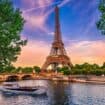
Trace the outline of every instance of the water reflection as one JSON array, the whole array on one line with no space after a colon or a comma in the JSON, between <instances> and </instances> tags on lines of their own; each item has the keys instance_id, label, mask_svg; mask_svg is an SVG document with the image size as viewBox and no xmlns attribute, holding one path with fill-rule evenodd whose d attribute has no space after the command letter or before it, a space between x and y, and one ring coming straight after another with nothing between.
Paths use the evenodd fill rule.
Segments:
<instances>
[{"instance_id":1,"label":"water reflection","mask_svg":"<svg viewBox=\"0 0 105 105\"><path fill-rule=\"evenodd\" d=\"M67 82L55 82L44 80L32 80L28 81L22 81L18 83L23 86L25 85L29 86L43 86L47 88L47 92L48 96L38 96L22 95L6 94L0 92L0 105L105 105L105 87L104 85L100 85L84 84L79 84L77 83L75 84Z\"/></svg>"},{"instance_id":2,"label":"water reflection","mask_svg":"<svg viewBox=\"0 0 105 105\"><path fill-rule=\"evenodd\" d=\"M67 102L68 98L67 95L65 93L65 86L63 82L58 82L54 83L54 82L50 84L49 91L50 94L47 96L50 96L50 103L51 101L50 105L69 105L67 104L68 100ZM52 88L51 89L51 87L52 87ZM52 94L51 95L51 93L52 93Z\"/></svg>"}]
</instances>

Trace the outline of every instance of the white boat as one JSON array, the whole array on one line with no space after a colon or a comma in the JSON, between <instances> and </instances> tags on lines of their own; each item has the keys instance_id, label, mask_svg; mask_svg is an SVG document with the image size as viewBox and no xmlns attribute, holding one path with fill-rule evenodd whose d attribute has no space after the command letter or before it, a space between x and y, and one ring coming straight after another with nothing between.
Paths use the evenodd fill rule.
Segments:
<instances>
[{"instance_id":1,"label":"white boat","mask_svg":"<svg viewBox=\"0 0 105 105\"><path fill-rule=\"evenodd\" d=\"M46 94L46 89L44 87L38 86L33 87L27 86L20 86L16 83L5 83L1 86L0 90L5 93L9 93L20 94L35 95L46 95L47 93Z\"/></svg>"}]
</instances>

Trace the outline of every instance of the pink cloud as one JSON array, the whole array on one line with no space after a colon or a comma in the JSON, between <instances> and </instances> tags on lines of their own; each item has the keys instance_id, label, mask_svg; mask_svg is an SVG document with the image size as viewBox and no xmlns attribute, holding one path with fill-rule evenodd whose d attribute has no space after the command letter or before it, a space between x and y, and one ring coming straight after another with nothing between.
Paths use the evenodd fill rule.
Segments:
<instances>
[{"instance_id":1,"label":"pink cloud","mask_svg":"<svg viewBox=\"0 0 105 105\"><path fill-rule=\"evenodd\" d=\"M36 0L38 1L30 0L23 0L23 3L26 5L28 5L28 9L27 10L23 10L23 16L26 21L25 28L32 30L39 29L44 32L49 33L48 29L46 25L46 21L49 15L46 11L45 13L46 8L41 8L44 7L47 5L50 5L52 2L52 0L43 0L45 1L41 0ZM38 11L33 13L32 11L35 10L38 9Z\"/></svg>"},{"instance_id":2,"label":"pink cloud","mask_svg":"<svg viewBox=\"0 0 105 105\"><path fill-rule=\"evenodd\" d=\"M48 31L46 27L45 28L46 15L42 14L36 15L38 14L34 15L36 14L32 15L34 14L23 14L23 18L24 17L26 21L25 26L26 27L31 30L39 29L45 32L47 32Z\"/></svg>"},{"instance_id":3,"label":"pink cloud","mask_svg":"<svg viewBox=\"0 0 105 105\"><path fill-rule=\"evenodd\" d=\"M50 47L47 43L40 41L29 41L27 45L28 46L23 47L22 50L21 54L18 59L18 61L14 64L17 66L32 66L37 65L41 66L43 63L45 59L49 52L50 48Z\"/></svg>"},{"instance_id":4,"label":"pink cloud","mask_svg":"<svg viewBox=\"0 0 105 105\"><path fill-rule=\"evenodd\" d=\"M53 2L53 0L36 0L38 1L30 0L23 0L22 3L28 6L28 9L27 10L23 10L23 16L26 21L25 27L31 30L39 29L44 32L46 33L50 33L50 29L47 27L46 22L49 16L54 10L54 8L48 9L46 12L46 7L52 5L59 3L57 2ZM65 0L58 6L61 7L70 1L71 0ZM39 13L34 14L36 13L32 13L32 11L37 10L39 10L39 9L41 10L37 12Z\"/></svg>"},{"instance_id":5,"label":"pink cloud","mask_svg":"<svg viewBox=\"0 0 105 105\"><path fill-rule=\"evenodd\" d=\"M72 62L74 62L74 64L79 63L89 62L90 63L95 63L102 64L105 60L105 56L104 52L105 48L105 44L104 41L98 40L100 41L81 41L71 44L67 47L68 51L69 52L71 57L72 57Z\"/></svg>"}]
</instances>

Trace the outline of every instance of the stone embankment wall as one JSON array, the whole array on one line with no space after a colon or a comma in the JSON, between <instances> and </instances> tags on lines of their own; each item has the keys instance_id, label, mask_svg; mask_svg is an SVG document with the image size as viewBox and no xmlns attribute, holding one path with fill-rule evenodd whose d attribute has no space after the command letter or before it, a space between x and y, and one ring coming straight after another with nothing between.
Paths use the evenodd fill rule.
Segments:
<instances>
[{"instance_id":1,"label":"stone embankment wall","mask_svg":"<svg viewBox=\"0 0 105 105\"><path fill-rule=\"evenodd\" d=\"M89 75L72 75L69 77L79 79L83 80L82 79L89 81L105 81L105 76L101 76Z\"/></svg>"},{"instance_id":2,"label":"stone embankment wall","mask_svg":"<svg viewBox=\"0 0 105 105\"><path fill-rule=\"evenodd\" d=\"M49 74L51 73L47 74L46 73L42 74L1 74L0 77L0 81L5 81L10 78L14 78L14 75L16 79L19 80L24 80L24 79L23 77L27 77L25 79L33 79L45 80L60 81L76 82L87 83L105 83L105 76L101 76L89 75L72 75L66 76L59 74Z\"/></svg>"}]
</instances>

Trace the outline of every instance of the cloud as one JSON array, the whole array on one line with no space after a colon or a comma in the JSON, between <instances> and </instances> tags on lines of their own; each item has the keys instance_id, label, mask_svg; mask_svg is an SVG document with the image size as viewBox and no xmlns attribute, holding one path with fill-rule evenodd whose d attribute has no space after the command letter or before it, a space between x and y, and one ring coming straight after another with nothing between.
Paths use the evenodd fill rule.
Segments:
<instances>
[{"instance_id":1,"label":"cloud","mask_svg":"<svg viewBox=\"0 0 105 105\"><path fill-rule=\"evenodd\" d=\"M63 0L61 4L59 4L59 7L61 7L65 5L66 4L72 0Z\"/></svg>"},{"instance_id":2,"label":"cloud","mask_svg":"<svg viewBox=\"0 0 105 105\"><path fill-rule=\"evenodd\" d=\"M35 8L43 7L48 4L52 3L52 0L22 0L21 3L25 5L27 8L27 10L25 11L32 9L32 8L37 9Z\"/></svg>"},{"instance_id":3,"label":"cloud","mask_svg":"<svg viewBox=\"0 0 105 105\"><path fill-rule=\"evenodd\" d=\"M37 65L41 66L45 60L46 56L49 54L50 46L49 47L48 43L41 41L36 41L32 40L28 42L27 46L23 47L22 50L21 54L18 59L18 61L13 65L18 66L32 66Z\"/></svg>"},{"instance_id":4,"label":"cloud","mask_svg":"<svg viewBox=\"0 0 105 105\"><path fill-rule=\"evenodd\" d=\"M48 35L52 35L52 36L56 33L54 32L49 32Z\"/></svg>"},{"instance_id":5,"label":"cloud","mask_svg":"<svg viewBox=\"0 0 105 105\"><path fill-rule=\"evenodd\" d=\"M23 13L32 12L30 11L41 9L45 9L50 6L60 3L60 1L54 2L51 0L50 0L46 2L44 1L39 1L38 3L39 5L35 7L35 5L32 9L32 7L23 11ZM62 3L63 3L63 2L62 1Z\"/></svg>"},{"instance_id":6,"label":"cloud","mask_svg":"<svg viewBox=\"0 0 105 105\"><path fill-rule=\"evenodd\" d=\"M82 1L84 0L79 0L77 4L74 6L73 7L75 10L79 15L79 16L83 17L87 17L85 18L81 18L76 22L81 25L81 29L80 30L83 35L88 35L92 33L94 31L92 30L96 28L96 23L98 19L99 14L98 11L98 1L94 0L90 0ZM85 6L82 4L87 3L87 6L83 7ZM81 11L82 12L77 12L77 11ZM82 9L85 8L87 9Z\"/></svg>"},{"instance_id":7,"label":"cloud","mask_svg":"<svg viewBox=\"0 0 105 105\"><path fill-rule=\"evenodd\" d=\"M46 15L42 14L36 15L38 14L34 15L36 14L32 15L34 14L23 14L24 19L25 17L26 22L25 27L29 30L31 31L34 30L38 29L43 31L46 32L47 32L47 28L45 26Z\"/></svg>"},{"instance_id":8,"label":"cloud","mask_svg":"<svg viewBox=\"0 0 105 105\"><path fill-rule=\"evenodd\" d=\"M68 52L69 52L73 62L75 63L73 64L80 63L88 62L91 63L95 63L102 64L105 60L105 56L104 52L105 48L105 44L104 41L99 40L97 41L80 41L75 43L69 44L68 48L67 46Z\"/></svg>"},{"instance_id":9,"label":"cloud","mask_svg":"<svg viewBox=\"0 0 105 105\"><path fill-rule=\"evenodd\" d=\"M30 0L24 0L21 2L25 5L28 5L27 9L24 9L23 12L23 16L26 21L25 28L32 31L32 30L36 30L38 29L43 32L47 33L47 36L50 32L50 29L47 27L46 22L49 16L54 10L54 9L53 7L49 9L48 10L47 6L54 5L60 2L60 1L55 2L52 0L36 0L38 1ZM59 6L61 7L70 1L71 0L64 0Z\"/></svg>"},{"instance_id":10,"label":"cloud","mask_svg":"<svg viewBox=\"0 0 105 105\"><path fill-rule=\"evenodd\" d=\"M38 1L30 0L23 0L23 4L26 5L28 5L27 9L23 10L23 14L22 14L25 20L26 20L25 29L27 29L31 31L35 30L39 30L43 32L48 33L49 32L47 26L46 25L46 21L49 15L46 11L46 8L42 8L40 7L44 7L48 5L49 3L49 6L52 2L52 0L43 0L45 1L41 0L36 0Z\"/></svg>"},{"instance_id":11,"label":"cloud","mask_svg":"<svg viewBox=\"0 0 105 105\"><path fill-rule=\"evenodd\" d=\"M105 42L100 40L96 41L73 41L69 43L68 44L66 47L68 56L70 57L73 64L80 64L86 62L93 63L91 64L96 63L102 65L105 60ZM44 62L47 56L48 56L50 52L51 44L50 46L47 42L39 41L32 40L28 42L27 46L23 47L22 50L21 55L20 55L18 60L15 64L15 66L31 66L35 65L42 66L42 65Z\"/></svg>"},{"instance_id":12,"label":"cloud","mask_svg":"<svg viewBox=\"0 0 105 105\"><path fill-rule=\"evenodd\" d=\"M41 8L46 9L46 7L51 6L51 5L56 5L56 4L59 4L59 7L61 7L63 6L72 0L64 0L62 2L61 1L56 1L55 3L53 0L39 0L35 2L35 1L31 0L29 1L29 0L23 0L23 4L26 4L27 5L28 4L29 7L32 7L25 10L23 11L25 14L26 12L30 12L34 10L41 9ZM44 8L45 7L45 8Z\"/></svg>"}]
</instances>

